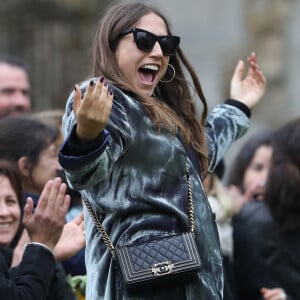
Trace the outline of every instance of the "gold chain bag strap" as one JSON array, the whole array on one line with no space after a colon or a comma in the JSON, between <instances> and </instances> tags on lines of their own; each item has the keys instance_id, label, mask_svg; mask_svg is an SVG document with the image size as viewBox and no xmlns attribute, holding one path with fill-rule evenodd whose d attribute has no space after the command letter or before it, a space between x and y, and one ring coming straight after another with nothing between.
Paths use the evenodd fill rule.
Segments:
<instances>
[{"instance_id":1,"label":"gold chain bag strap","mask_svg":"<svg viewBox=\"0 0 300 300\"><path fill-rule=\"evenodd\" d=\"M186 283L191 281L195 278L201 267L201 262L195 241L194 230L195 232L194 213L194 209L192 195L192 188L188 166L186 164L186 173L188 188L188 205L189 231L177 234L170 233L169 235L153 237L146 241L140 241L120 246L114 246L103 226L96 215L87 199L82 198L104 242L116 260L120 269L126 288L127 294L131 295L143 293L155 287Z\"/></svg>"}]
</instances>

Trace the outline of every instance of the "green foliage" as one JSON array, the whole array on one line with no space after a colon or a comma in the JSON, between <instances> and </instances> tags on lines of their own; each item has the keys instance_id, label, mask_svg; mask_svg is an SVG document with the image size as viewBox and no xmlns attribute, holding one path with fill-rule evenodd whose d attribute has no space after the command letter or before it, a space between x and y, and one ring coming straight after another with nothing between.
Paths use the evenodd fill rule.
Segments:
<instances>
[{"instance_id":1,"label":"green foliage","mask_svg":"<svg viewBox=\"0 0 300 300\"><path fill-rule=\"evenodd\" d=\"M85 295L86 281L87 276L85 275L78 275L74 276L68 275L67 277L68 281L74 292L77 291L81 291L79 292L83 295Z\"/></svg>"}]
</instances>

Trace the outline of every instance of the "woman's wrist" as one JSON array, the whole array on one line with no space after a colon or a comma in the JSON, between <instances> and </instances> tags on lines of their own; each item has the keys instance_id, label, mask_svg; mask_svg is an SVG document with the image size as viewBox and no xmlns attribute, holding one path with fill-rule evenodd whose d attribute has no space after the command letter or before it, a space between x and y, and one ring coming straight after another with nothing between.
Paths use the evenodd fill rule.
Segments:
<instances>
[{"instance_id":1,"label":"woman's wrist","mask_svg":"<svg viewBox=\"0 0 300 300\"><path fill-rule=\"evenodd\" d=\"M247 105L240 101L235 99L227 99L224 103L238 108L245 113L245 114L249 119L251 116L251 111L249 107Z\"/></svg>"}]
</instances>

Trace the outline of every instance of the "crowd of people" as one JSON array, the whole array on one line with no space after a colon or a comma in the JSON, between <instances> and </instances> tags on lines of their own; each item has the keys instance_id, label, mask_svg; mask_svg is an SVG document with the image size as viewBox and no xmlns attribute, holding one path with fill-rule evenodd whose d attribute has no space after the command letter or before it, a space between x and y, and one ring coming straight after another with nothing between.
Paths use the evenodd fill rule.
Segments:
<instances>
[{"instance_id":1,"label":"crowd of people","mask_svg":"<svg viewBox=\"0 0 300 300\"><path fill-rule=\"evenodd\" d=\"M76 300L75 294L67 278L67 274L76 275L65 268L64 264L72 260L84 250L85 244L83 213L73 214L71 218L67 218L75 202L78 206L78 199L72 196L78 192L71 190L67 183L58 160L58 151L62 142L61 125L61 116L55 111L46 111L42 113L32 112L31 106L29 77L25 63L18 57L10 55L0 55L0 113L1 143L0 167L1 171L0 221L0 259L1 263L0 282L0 290L2 299L47 299ZM85 267L81 267L81 274L85 274Z\"/></svg>"},{"instance_id":2,"label":"crowd of people","mask_svg":"<svg viewBox=\"0 0 300 300\"><path fill-rule=\"evenodd\" d=\"M293 120L277 129L250 137L237 155L225 181L223 177L227 167L224 155L233 142L245 135L250 125L251 111L263 97L266 87L266 80L258 64L256 55L253 51L247 59L247 65L242 59L237 62L231 81L229 98L208 113L207 103L198 76L183 51L179 36L173 35L169 22L159 10L142 3L121 3L108 8L100 21L93 44L92 67L89 78L76 85L66 101L65 110L33 111L30 98L31 89L27 67L19 57L0 54L0 299L38 299L75 300L77 296L69 281L69 276L85 275L87 279L84 296L89 300L163 299L188 300L300 300L300 200L300 119ZM192 280L174 285L167 284L130 295L112 249L130 244L143 243L189 231L188 191L192 193L194 222L193 238L202 263ZM108 236L104 237L95 221L94 214L103 226ZM107 247L107 239L111 240L112 248ZM83 199L89 203L89 209L83 204ZM200 114L196 108L202 107Z\"/></svg>"}]
</instances>

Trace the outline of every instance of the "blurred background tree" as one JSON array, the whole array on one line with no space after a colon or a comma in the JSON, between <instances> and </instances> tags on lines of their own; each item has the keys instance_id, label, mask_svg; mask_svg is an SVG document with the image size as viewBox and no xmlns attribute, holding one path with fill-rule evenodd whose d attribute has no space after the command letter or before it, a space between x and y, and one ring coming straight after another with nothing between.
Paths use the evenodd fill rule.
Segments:
<instances>
[{"instance_id":1,"label":"blurred background tree","mask_svg":"<svg viewBox=\"0 0 300 300\"><path fill-rule=\"evenodd\" d=\"M106 6L109 0L2 0L0 8L0 52L14 54L23 58L28 64L32 88L32 100L34 110L39 110L51 108L63 108L65 104L67 96L74 83L88 76L90 64L90 51L93 38L96 28L97 22Z\"/></svg>"}]
</instances>

